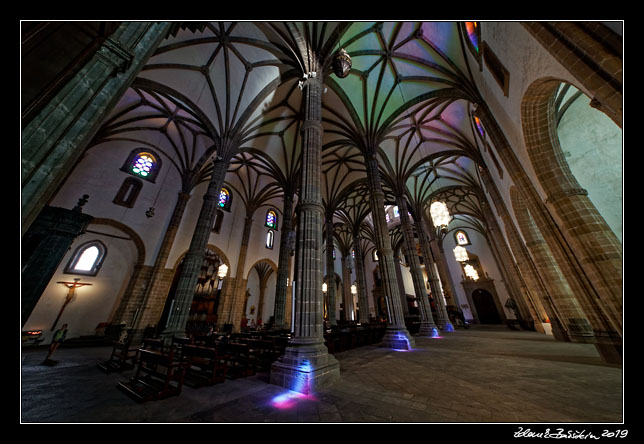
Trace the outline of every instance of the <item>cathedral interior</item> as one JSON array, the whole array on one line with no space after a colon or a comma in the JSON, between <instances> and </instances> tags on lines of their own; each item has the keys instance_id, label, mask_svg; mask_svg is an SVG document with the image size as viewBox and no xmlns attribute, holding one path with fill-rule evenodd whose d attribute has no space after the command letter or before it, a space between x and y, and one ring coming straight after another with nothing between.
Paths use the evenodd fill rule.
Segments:
<instances>
[{"instance_id":1,"label":"cathedral interior","mask_svg":"<svg viewBox=\"0 0 644 444\"><path fill-rule=\"evenodd\" d=\"M623 421L623 257L622 22L559 21L311 22L21 21L21 420L25 422L582 422L619 423ZM66 324L67 336L51 359L44 359L55 332Z\"/></svg>"}]
</instances>

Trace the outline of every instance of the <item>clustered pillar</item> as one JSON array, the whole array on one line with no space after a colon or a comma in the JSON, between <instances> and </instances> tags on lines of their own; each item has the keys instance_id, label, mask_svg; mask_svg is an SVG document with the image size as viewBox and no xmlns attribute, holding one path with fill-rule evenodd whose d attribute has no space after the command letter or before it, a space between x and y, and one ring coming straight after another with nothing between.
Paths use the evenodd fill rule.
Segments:
<instances>
[{"instance_id":1,"label":"clustered pillar","mask_svg":"<svg viewBox=\"0 0 644 444\"><path fill-rule=\"evenodd\" d=\"M192 302L207 244L215 218L219 194L230 162L230 156L219 156L213 162L213 171L207 190L203 197L203 202L189 248L185 256L182 270L166 327L163 333L163 337L185 336L185 327L187 323Z\"/></svg>"},{"instance_id":2,"label":"clustered pillar","mask_svg":"<svg viewBox=\"0 0 644 444\"><path fill-rule=\"evenodd\" d=\"M274 321L271 329L278 330L287 328L286 321L286 303L288 295L288 280L290 268L289 265L289 259L291 252L289 245L289 236L291 236L292 228L293 206L293 194L285 194L284 199L284 214L282 226L282 233L280 239L280 246L278 264L277 283L274 307Z\"/></svg>"},{"instance_id":3,"label":"clustered pillar","mask_svg":"<svg viewBox=\"0 0 644 444\"><path fill-rule=\"evenodd\" d=\"M399 214L407 258L409 265L416 298L418 302L420 315L420 327L418 335L422 337L433 337L437 335L438 329L434 321L431 308L426 290L414 239L413 230L409 220L407 203L404 197L400 197L398 203Z\"/></svg>"},{"instance_id":4,"label":"clustered pillar","mask_svg":"<svg viewBox=\"0 0 644 444\"><path fill-rule=\"evenodd\" d=\"M374 231L382 278L383 294L387 307L387 329L382 341L384 346L396 349L411 349L416 345L405 326L400 294L397 283L393 253L384 212L385 207L380 175L376 157L372 155L366 158L366 167L369 190L369 200L374 227Z\"/></svg>"},{"instance_id":5,"label":"clustered pillar","mask_svg":"<svg viewBox=\"0 0 644 444\"><path fill-rule=\"evenodd\" d=\"M340 375L339 363L328 351L324 343L322 276L322 227L324 212L321 196L321 149L322 127L321 123L322 101L322 84L321 71L316 76L312 73L308 74L302 84L304 96L305 114L302 129L302 161L301 184L298 208L297 253L295 287L295 315L293 336L282 357L272 364L270 383L307 394L338 379Z\"/></svg>"}]
</instances>

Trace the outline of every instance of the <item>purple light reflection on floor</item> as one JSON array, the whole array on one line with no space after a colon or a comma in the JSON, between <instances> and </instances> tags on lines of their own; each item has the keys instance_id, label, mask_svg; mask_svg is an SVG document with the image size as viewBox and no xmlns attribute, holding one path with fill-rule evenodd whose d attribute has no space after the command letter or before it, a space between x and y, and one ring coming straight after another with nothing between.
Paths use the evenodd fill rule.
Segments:
<instances>
[{"instance_id":1,"label":"purple light reflection on floor","mask_svg":"<svg viewBox=\"0 0 644 444\"><path fill-rule=\"evenodd\" d=\"M304 400L308 400L317 401L317 398L313 395L310 394L306 395L302 393L291 391L290 390L286 392L276 396L270 400L270 404L274 407L281 409L289 409L295 407L299 401Z\"/></svg>"}]
</instances>

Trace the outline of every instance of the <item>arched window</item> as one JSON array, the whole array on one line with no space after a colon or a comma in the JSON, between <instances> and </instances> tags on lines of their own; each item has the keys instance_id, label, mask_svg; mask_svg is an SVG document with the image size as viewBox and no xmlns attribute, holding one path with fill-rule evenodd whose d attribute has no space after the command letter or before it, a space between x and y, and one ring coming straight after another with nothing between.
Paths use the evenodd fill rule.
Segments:
<instances>
[{"instance_id":1,"label":"arched window","mask_svg":"<svg viewBox=\"0 0 644 444\"><path fill-rule=\"evenodd\" d=\"M479 117L475 115L473 115L473 120L476 128L483 141L485 142L485 131L482 123Z\"/></svg>"},{"instance_id":2,"label":"arched window","mask_svg":"<svg viewBox=\"0 0 644 444\"><path fill-rule=\"evenodd\" d=\"M265 243L266 248L271 249L273 248L274 238L274 231L271 229L270 228L267 232L266 239L266 245Z\"/></svg>"},{"instance_id":3,"label":"arched window","mask_svg":"<svg viewBox=\"0 0 644 444\"><path fill-rule=\"evenodd\" d=\"M216 233L219 233L223 222L224 214L222 210L217 208L216 213L214 225L212 231Z\"/></svg>"},{"instance_id":4,"label":"arched window","mask_svg":"<svg viewBox=\"0 0 644 444\"><path fill-rule=\"evenodd\" d=\"M479 64L479 70L482 70L482 54L485 50L481 37L481 22L461 22L461 30L464 35L464 39L469 50L472 55Z\"/></svg>"},{"instance_id":5,"label":"arched window","mask_svg":"<svg viewBox=\"0 0 644 444\"><path fill-rule=\"evenodd\" d=\"M475 22L465 22L465 29L467 34L468 40L472 48L476 53L480 53L480 26L479 22L473 21Z\"/></svg>"},{"instance_id":6,"label":"arched window","mask_svg":"<svg viewBox=\"0 0 644 444\"><path fill-rule=\"evenodd\" d=\"M273 210L268 210L266 214L265 222L265 226L266 226L273 229L277 229L277 215L275 211Z\"/></svg>"},{"instance_id":7,"label":"arched window","mask_svg":"<svg viewBox=\"0 0 644 444\"><path fill-rule=\"evenodd\" d=\"M457 230L454 235L457 245L470 245L469 237L467 236L466 232L462 230Z\"/></svg>"},{"instance_id":8,"label":"arched window","mask_svg":"<svg viewBox=\"0 0 644 444\"><path fill-rule=\"evenodd\" d=\"M229 211L230 211L231 202L232 200L232 196L229 190L225 188L222 188L220 192L218 202L218 206L224 210Z\"/></svg>"},{"instance_id":9,"label":"arched window","mask_svg":"<svg viewBox=\"0 0 644 444\"><path fill-rule=\"evenodd\" d=\"M398 206L394 206L393 209L393 213L394 217L398 218L400 217L399 212Z\"/></svg>"},{"instance_id":10,"label":"arched window","mask_svg":"<svg viewBox=\"0 0 644 444\"><path fill-rule=\"evenodd\" d=\"M95 276L99 270L105 257L107 250L104 244L98 240L94 240L80 245L76 250L65 268L64 273L69 274L77 274Z\"/></svg>"},{"instance_id":11,"label":"arched window","mask_svg":"<svg viewBox=\"0 0 644 444\"><path fill-rule=\"evenodd\" d=\"M121 170L140 178L153 182L154 182L161 166L160 158L150 150L144 149L136 149L131 152L121 169Z\"/></svg>"},{"instance_id":12,"label":"arched window","mask_svg":"<svg viewBox=\"0 0 644 444\"><path fill-rule=\"evenodd\" d=\"M113 203L127 207L132 208L134 204L143 185L142 181L136 178L132 177L126 177L113 201Z\"/></svg>"},{"instance_id":13,"label":"arched window","mask_svg":"<svg viewBox=\"0 0 644 444\"><path fill-rule=\"evenodd\" d=\"M378 255L376 250L374 249L372 252L372 258L374 262L379 260Z\"/></svg>"}]
</instances>

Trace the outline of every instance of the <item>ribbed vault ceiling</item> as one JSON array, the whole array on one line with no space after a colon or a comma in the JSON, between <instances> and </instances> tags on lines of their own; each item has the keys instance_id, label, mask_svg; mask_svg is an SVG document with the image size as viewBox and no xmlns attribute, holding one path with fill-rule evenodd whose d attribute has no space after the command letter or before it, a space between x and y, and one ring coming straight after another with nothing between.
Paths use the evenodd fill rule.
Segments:
<instances>
[{"instance_id":1,"label":"ribbed vault ceiling","mask_svg":"<svg viewBox=\"0 0 644 444\"><path fill-rule=\"evenodd\" d=\"M482 161L471 118L472 103L479 99L471 77L459 24L454 22L419 23L342 22L336 23L208 22L199 30L180 29L164 40L105 122L91 149L98 149L109 141L153 147L180 177L185 192L209 177L212 154L234 149L235 156L226 181L236 189L245 189L244 201L262 200L281 209L281 196L296 193L298 183L302 94L298 84L306 72L315 71L323 76L326 91L323 97L323 200L326 208L335 212L335 221L359 226L367 214L364 156L377 154L388 202L394 205L394 195L406 193L412 207L434 198L445 199L453 212L463 212L462 221L481 216L477 209L480 190L476 166ZM339 78L331 72L331 56L342 46L352 58L352 69L347 77Z\"/></svg>"}]
</instances>

